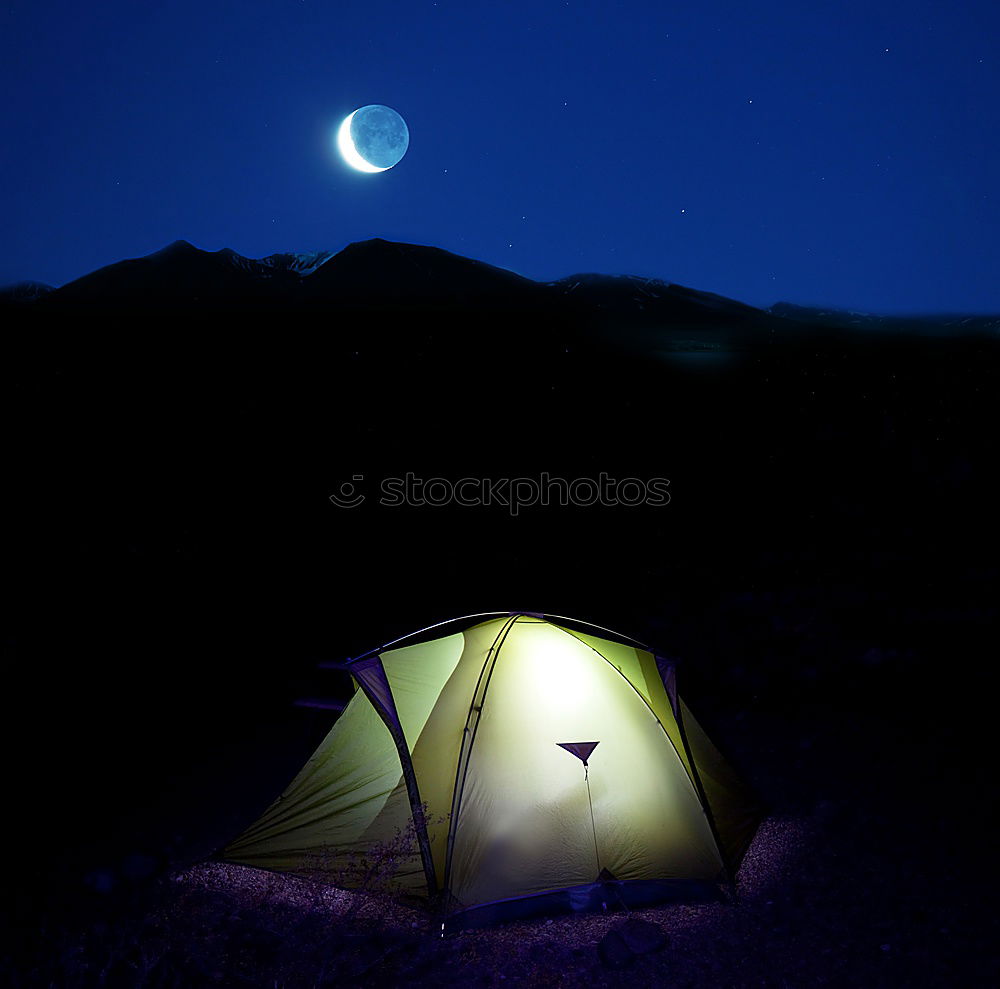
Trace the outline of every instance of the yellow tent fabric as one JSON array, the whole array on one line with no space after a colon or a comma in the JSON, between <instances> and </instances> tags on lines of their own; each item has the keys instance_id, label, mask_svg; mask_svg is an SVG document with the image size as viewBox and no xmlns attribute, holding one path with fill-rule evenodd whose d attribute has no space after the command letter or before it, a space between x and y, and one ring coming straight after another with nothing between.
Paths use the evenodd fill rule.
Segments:
<instances>
[{"instance_id":1,"label":"yellow tent fabric","mask_svg":"<svg viewBox=\"0 0 1000 989\"><path fill-rule=\"evenodd\" d=\"M227 860L275 870L326 874L339 885L363 885L366 869L389 868L394 887L443 896L449 912L580 888L611 878L617 883L717 882L734 873L760 819L758 805L676 695L671 666L645 649L574 628L575 623L514 612L481 621L464 630L413 645L385 649L348 664L360 688L321 745L283 794L223 854ZM573 754L576 743L595 743L585 762Z\"/></svg>"}]
</instances>

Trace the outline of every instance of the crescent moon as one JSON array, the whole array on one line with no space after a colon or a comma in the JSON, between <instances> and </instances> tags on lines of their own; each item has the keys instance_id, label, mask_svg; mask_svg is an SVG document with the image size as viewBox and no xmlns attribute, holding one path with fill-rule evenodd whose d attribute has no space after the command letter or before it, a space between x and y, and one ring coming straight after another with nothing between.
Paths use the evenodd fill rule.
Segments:
<instances>
[{"instance_id":1,"label":"crescent moon","mask_svg":"<svg viewBox=\"0 0 1000 989\"><path fill-rule=\"evenodd\" d=\"M357 109L345 118L339 129L337 139L338 147L342 156L349 165L357 170L368 173L377 173L387 170L387 168L375 166L366 161L357 150L351 136L351 124Z\"/></svg>"}]
</instances>

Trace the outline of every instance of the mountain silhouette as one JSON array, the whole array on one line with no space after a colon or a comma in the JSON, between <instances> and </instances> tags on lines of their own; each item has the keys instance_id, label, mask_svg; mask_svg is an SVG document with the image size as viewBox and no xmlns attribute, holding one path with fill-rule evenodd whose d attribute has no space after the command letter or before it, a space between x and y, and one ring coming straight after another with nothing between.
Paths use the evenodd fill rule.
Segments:
<instances>
[{"instance_id":1,"label":"mountain silhouette","mask_svg":"<svg viewBox=\"0 0 1000 989\"><path fill-rule=\"evenodd\" d=\"M435 247L373 239L350 244L339 252L281 253L258 259L247 258L228 248L212 252L202 250L181 239L145 257L113 263L53 289L26 291L22 286L4 292L4 303L49 311L76 309L175 311L299 311L328 312L342 308L391 309L414 307L449 311L459 309L564 314L569 318L618 319L641 323L712 323L724 318L727 324L757 323L770 317L760 310L723 297L655 279L582 273L550 282L538 282L501 268Z\"/></svg>"},{"instance_id":2,"label":"mountain silhouette","mask_svg":"<svg viewBox=\"0 0 1000 989\"><path fill-rule=\"evenodd\" d=\"M515 306L540 301L544 286L507 270L460 256L438 248L376 239L351 244L302 282L308 301L319 306L337 301L358 305L385 304L437 304L503 302Z\"/></svg>"},{"instance_id":3,"label":"mountain silhouette","mask_svg":"<svg viewBox=\"0 0 1000 989\"><path fill-rule=\"evenodd\" d=\"M21 304L33 302L39 297L52 291L54 286L32 280L27 280L0 287L0 303Z\"/></svg>"},{"instance_id":4,"label":"mountain silhouette","mask_svg":"<svg viewBox=\"0 0 1000 989\"><path fill-rule=\"evenodd\" d=\"M288 267L269 265L267 261L247 259L228 249L212 252L203 251L183 240L179 240L143 258L126 260L98 269L46 294L44 306L49 309L78 308L125 309L221 309L274 303L288 294L288 288L300 280L300 276Z\"/></svg>"},{"instance_id":5,"label":"mountain silhouette","mask_svg":"<svg viewBox=\"0 0 1000 989\"><path fill-rule=\"evenodd\" d=\"M860 330L884 330L922 334L954 334L987 333L994 334L1000 330L1000 316L946 313L935 315L905 316L887 316L868 313L798 305L786 302L779 302L769 307L768 312L773 315L796 322L804 326L832 326Z\"/></svg>"},{"instance_id":6,"label":"mountain silhouette","mask_svg":"<svg viewBox=\"0 0 1000 989\"><path fill-rule=\"evenodd\" d=\"M520 312L534 320L616 333L626 329L688 329L698 333L723 331L728 343L748 332L885 331L934 335L995 335L1000 328L999 315L950 314L896 317L779 302L763 310L723 296L658 279L629 275L581 273L546 282L534 281L509 270L434 247L375 238L350 244L340 251L277 253L258 259L246 257L229 248L206 252L181 239L147 256L107 265L57 288L30 280L0 289L0 308L40 314L93 311L142 313L146 316L173 313L331 314L358 310L388 316L429 311L446 318L477 314L487 322L505 319Z\"/></svg>"}]
</instances>

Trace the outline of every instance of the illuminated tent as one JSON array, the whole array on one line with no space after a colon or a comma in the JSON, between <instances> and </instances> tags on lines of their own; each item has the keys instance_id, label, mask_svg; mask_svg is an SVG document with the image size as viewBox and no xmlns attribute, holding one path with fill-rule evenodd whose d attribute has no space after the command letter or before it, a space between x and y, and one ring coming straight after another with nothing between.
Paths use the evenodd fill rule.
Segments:
<instances>
[{"instance_id":1,"label":"illuminated tent","mask_svg":"<svg viewBox=\"0 0 1000 989\"><path fill-rule=\"evenodd\" d=\"M677 696L674 665L633 641L568 619L522 613L496 613L448 623L391 644L346 663L358 689L326 738L286 790L249 829L222 852L225 860L268 869L304 873L324 872L338 885L365 884L364 868L379 869L379 849L396 848L402 835L409 842L404 854L389 856L395 889L429 893L453 927L558 904L580 909L602 903L635 903L718 894L718 883L732 878L759 822L758 806Z\"/></svg>"}]
</instances>

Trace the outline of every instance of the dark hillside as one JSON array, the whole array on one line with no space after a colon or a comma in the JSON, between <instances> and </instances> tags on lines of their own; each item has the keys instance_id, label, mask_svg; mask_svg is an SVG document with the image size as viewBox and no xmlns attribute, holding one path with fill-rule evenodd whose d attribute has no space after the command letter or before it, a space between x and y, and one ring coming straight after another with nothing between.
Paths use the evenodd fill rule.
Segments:
<instances>
[{"instance_id":1,"label":"dark hillside","mask_svg":"<svg viewBox=\"0 0 1000 989\"><path fill-rule=\"evenodd\" d=\"M950 904L969 897L991 867L975 857L995 824L985 808L991 736L989 678L998 568L995 526L999 343L990 335L881 333L797 322L715 303L714 316L629 324L616 286L608 310L564 308L543 285L429 249L370 242L339 254L304 278L287 270L271 279L185 245L91 275L12 312L2 360L8 472L6 557L13 580L7 636L11 681L5 743L12 760L17 871L58 886L138 848L190 862L251 819L329 727L327 714L290 709L297 694L347 691L337 674L316 674L315 662L352 655L434 621L484 609L526 608L586 618L648 640L679 659L690 704L778 811L809 816L828 800L857 841L865 869L922 870L920 887ZM669 479L669 505L503 505L504 479L599 479ZM383 482L412 473L418 479L491 479L499 493L492 506L379 504ZM853 903L890 877L848 870L841 881L832 866L819 877L824 903ZM321 283L324 308L296 302L281 310L272 287L300 299ZM367 499L356 509L330 503L348 481ZM235 313L231 292L248 305L261 292L259 312ZM866 984L863 967L843 970Z\"/></svg>"}]
</instances>

